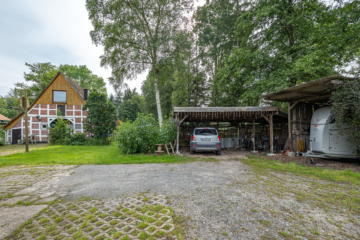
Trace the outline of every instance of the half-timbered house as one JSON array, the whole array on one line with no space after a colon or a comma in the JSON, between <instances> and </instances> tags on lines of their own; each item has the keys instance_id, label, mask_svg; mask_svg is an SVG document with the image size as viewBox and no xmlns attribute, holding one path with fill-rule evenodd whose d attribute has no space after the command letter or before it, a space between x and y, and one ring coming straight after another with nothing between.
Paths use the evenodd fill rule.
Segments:
<instances>
[{"instance_id":1,"label":"half-timbered house","mask_svg":"<svg viewBox=\"0 0 360 240\"><path fill-rule=\"evenodd\" d=\"M84 105L88 95L88 90L84 89L75 82L59 71L53 79L28 108L28 130L29 136L32 136L36 142L48 142L48 128L54 125L57 120L58 113L62 115L68 122L70 127L76 132L84 132L83 124L83 120L86 116L87 112L82 110L82 105ZM3 127L6 131L6 141L13 144L25 138L25 112L23 112L9 122Z\"/></svg>"}]
</instances>

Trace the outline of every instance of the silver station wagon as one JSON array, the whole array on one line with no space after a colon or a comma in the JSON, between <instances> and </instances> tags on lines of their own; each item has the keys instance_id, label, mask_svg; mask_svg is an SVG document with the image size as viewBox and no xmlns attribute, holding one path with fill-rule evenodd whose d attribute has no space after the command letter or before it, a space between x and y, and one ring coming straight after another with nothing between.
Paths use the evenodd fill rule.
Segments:
<instances>
[{"instance_id":1,"label":"silver station wagon","mask_svg":"<svg viewBox=\"0 0 360 240\"><path fill-rule=\"evenodd\" d=\"M221 155L221 151L220 136L219 136L217 131L215 128L205 127L194 128L193 134L188 134L191 136L190 143L190 153L192 154L195 152L211 151L215 151L217 155Z\"/></svg>"}]
</instances>

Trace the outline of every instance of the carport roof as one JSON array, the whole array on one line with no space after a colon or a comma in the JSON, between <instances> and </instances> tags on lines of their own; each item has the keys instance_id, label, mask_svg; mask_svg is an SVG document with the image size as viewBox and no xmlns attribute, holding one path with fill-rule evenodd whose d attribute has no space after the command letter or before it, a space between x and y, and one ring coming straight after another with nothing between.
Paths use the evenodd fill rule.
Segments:
<instances>
[{"instance_id":1,"label":"carport roof","mask_svg":"<svg viewBox=\"0 0 360 240\"><path fill-rule=\"evenodd\" d=\"M287 115L280 112L280 107L276 107L270 106L272 107L174 107L174 113L179 115L180 120L183 119L182 121L187 122L251 122L253 119L258 120L265 120L264 117L267 118L269 117L270 113L272 113L274 117L274 121L278 120L282 120L287 121Z\"/></svg>"},{"instance_id":2,"label":"carport roof","mask_svg":"<svg viewBox=\"0 0 360 240\"><path fill-rule=\"evenodd\" d=\"M331 94L331 90L335 84L338 84L342 82L336 80L342 80L344 79L349 80L353 80L357 78L347 77L336 75L334 76L330 76L315 80L310 82L298 84L298 85L288 88L272 93L267 94L262 96L264 100L283 102L322 102L326 101L330 98Z\"/></svg>"}]
</instances>

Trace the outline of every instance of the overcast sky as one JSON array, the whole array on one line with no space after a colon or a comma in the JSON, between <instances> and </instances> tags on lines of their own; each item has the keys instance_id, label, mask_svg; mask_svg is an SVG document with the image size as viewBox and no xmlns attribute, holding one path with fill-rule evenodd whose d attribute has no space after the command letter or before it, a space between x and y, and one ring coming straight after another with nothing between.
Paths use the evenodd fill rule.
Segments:
<instances>
[{"instance_id":1,"label":"overcast sky","mask_svg":"<svg viewBox=\"0 0 360 240\"><path fill-rule=\"evenodd\" d=\"M107 84L108 93L112 93L113 89L108 83L107 79L111 74L111 69L106 69L100 66L100 56L103 52L102 46L96 47L92 42L89 33L93 29L85 6L85 0L14 0L10 1L3 1L0 11L0 95L6 95L9 89L14 87L14 83L19 82L24 82L23 73L29 71L24 62L32 63L41 62L50 62L57 66L60 64L85 65L95 74L104 78ZM147 72L138 76L137 80L127 82L130 88L136 87L140 93L141 82L146 78ZM203 4L204 0L201 1L195 5Z\"/></svg>"}]
</instances>

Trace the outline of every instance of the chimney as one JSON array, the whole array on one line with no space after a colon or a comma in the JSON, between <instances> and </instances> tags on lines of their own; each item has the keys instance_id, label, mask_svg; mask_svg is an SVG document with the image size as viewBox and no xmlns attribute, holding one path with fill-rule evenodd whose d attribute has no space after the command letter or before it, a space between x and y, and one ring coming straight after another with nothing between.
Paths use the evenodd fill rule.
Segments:
<instances>
[{"instance_id":1,"label":"chimney","mask_svg":"<svg viewBox=\"0 0 360 240\"><path fill-rule=\"evenodd\" d=\"M89 89L84 89L84 100L87 100L88 99Z\"/></svg>"}]
</instances>

